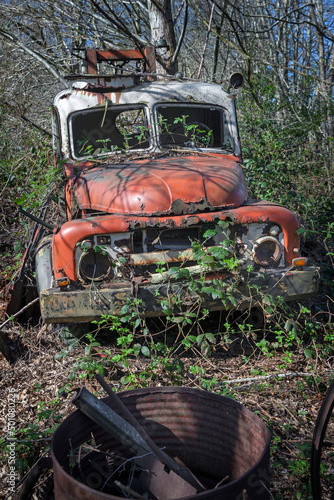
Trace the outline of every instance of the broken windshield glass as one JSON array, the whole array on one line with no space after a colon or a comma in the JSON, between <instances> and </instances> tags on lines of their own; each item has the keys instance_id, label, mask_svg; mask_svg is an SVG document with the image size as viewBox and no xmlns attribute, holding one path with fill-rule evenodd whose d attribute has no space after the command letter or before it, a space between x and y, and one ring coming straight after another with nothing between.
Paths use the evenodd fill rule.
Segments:
<instances>
[{"instance_id":1,"label":"broken windshield glass","mask_svg":"<svg viewBox=\"0 0 334 500\"><path fill-rule=\"evenodd\" d=\"M166 104L157 106L156 111L157 121L159 129L159 144L165 147L169 147L217 149L231 149L231 146L226 124L224 111L222 108L203 105L197 105L191 104L187 105L173 104Z\"/></svg>"},{"instance_id":2,"label":"broken windshield glass","mask_svg":"<svg viewBox=\"0 0 334 500\"><path fill-rule=\"evenodd\" d=\"M80 158L90 156L97 156L103 154L108 154L119 151L145 149L149 148L149 129L146 118L144 107L127 108L119 106L113 107L101 107L97 109L91 109L74 113L70 116L70 125L72 152L75 158Z\"/></svg>"}]
</instances>

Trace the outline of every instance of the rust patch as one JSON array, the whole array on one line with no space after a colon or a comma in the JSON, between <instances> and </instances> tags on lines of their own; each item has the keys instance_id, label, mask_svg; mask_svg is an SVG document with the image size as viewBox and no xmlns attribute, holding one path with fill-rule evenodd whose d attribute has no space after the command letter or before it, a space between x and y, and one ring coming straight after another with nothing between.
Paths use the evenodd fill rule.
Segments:
<instances>
[{"instance_id":1,"label":"rust patch","mask_svg":"<svg viewBox=\"0 0 334 500\"><path fill-rule=\"evenodd\" d=\"M88 84L85 87L81 88L72 87L73 90L80 91L85 91L97 94L100 93L106 93L106 86L101 84L86 83ZM112 87L113 86L108 86L108 92L120 92L126 88L126 87L127 86L123 85L122 86Z\"/></svg>"}]
</instances>

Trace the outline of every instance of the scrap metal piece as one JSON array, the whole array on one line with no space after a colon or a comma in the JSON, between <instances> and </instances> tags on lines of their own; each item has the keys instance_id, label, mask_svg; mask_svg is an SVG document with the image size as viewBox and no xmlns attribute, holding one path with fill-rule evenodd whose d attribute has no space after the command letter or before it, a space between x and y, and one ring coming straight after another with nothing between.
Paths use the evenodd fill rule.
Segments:
<instances>
[{"instance_id":1,"label":"scrap metal piece","mask_svg":"<svg viewBox=\"0 0 334 500\"><path fill-rule=\"evenodd\" d=\"M133 453L136 454L141 446L147 453L151 452L145 441L136 430L114 411L88 391L85 387L80 387L72 399L71 402L91 419L115 438L117 439Z\"/></svg>"},{"instance_id":2,"label":"scrap metal piece","mask_svg":"<svg viewBox=\"0 0 334 500\"><path fill-rule=\"evenodd\" d=\"M161 466L164 465L169 469L169 482L165 485L164 490L168 498L174 498L173 493L174 490L183 496L188 492L188 483L192 484L198 492L207 490L204 486L187 467L182 467L173 459L156 445L154 441L150 437L142 426L138 422L124 404L112 390L110 386L106 382L100 374L95 376L96 379L104 389L123 415L125 419L129 422L145 441L147 445L156 457L162 464L158 464L156 460L152 462L150 456L145 457L144 462L151 462L147 464L147 466L153 475L159 476L159 471L161 476ZM169 491L170 487L170 480L173 484L172 491ZM187 481L187 485L183 485L184 481Z\"/></svg>"}]
</instances>

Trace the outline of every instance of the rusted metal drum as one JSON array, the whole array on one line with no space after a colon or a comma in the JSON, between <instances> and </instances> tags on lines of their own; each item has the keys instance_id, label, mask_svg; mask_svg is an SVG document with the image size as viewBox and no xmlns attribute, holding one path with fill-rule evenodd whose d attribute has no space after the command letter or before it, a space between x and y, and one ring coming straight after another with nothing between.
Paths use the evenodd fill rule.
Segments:
<instances>
[{"instance_id":1,"label":"rusted metal drum","mask_svg":"<svg viewBox=\"0 0 334 500\"><path fill-rule=\"evenodd\" d=\"M135 417L157 444L173 457L178 457L206 486L208 490L189 497L204 500L226 499L231 500L269 500L269 455L270 433L265 424L253 413L242 405L231 399L195 389L172 387L159 387L122 392L119 396ZM118 454L124 454L120 444L82 413L78 410L65 419L54 434L51 447L55 490L55 500L84 500L115 499L125 498L109 494L82 483L73 477L73 453L84 443L93 441L94 447L106 452L113 450ZM109 398L104 398L104 402L117 411L110 403ZM98 476L99 471L92 468L91 474Z\"/></svg>"}]
</instances>

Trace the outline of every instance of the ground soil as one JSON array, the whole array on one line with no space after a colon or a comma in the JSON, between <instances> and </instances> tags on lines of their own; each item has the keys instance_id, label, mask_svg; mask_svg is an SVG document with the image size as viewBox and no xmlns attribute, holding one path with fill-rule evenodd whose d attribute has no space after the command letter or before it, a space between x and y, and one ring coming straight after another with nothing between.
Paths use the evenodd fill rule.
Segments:
<instances>
[{"instance_id":1,"label":"ground soil","mask_svg":"<svg viewBox=\"0 0 334 500\"><path fill-rule=\"evenodd\" d=\"M314 426L324 393L322 391L328 383L331 373L331 361L324 362L323 358L308 360L302 353L295 351L286 365L279 354L266 357L250 343L239 337L232 345L218 344L210 357L205 358L196 352L180 353L184 367L182 386L205 388L200 375L190 374L189 366L200 366L205 372L206 385L211 391L230 390L230 395L243 404L265 421L272 433L271 460L271 497L275 499L310 498L308 460ZM69 376L75 362L84 355L85 345L77 346L61 360L55 357L64 347L59 337L59 329L41 324L31 327L12 322L4 326L2 330L8 337L12 360L11 364L0 354L1 381L0 386L3 408L1 415L2 434L6 435L8 415L8 395L15 391L15 429L21 440L18 444L16 458L21 455L29 469L49 444L51 436L45 435L42 430L56 424L57 416L43 417L38 424L38 415L41 411L41 402L49 410L54 402L59 399L55 415L61 415L60 420L74 410L68 398L59 398L59 391L69 383ZM159 366L149 383L154 386L177 384L177 380ZM127 372L115 365L106 369L105 377L117 390L122 390L120 379ZM11 498L8 483L9 466L8 459L3 458L0 498ZM79 379L79 371L70 386L86 385L89 390L96 391L101 397L105 395L95 379ZM145 356L139 356L131 361L129 369L135 378L149 362ZM29 450L23 440L25 429L29 429L29 425L39 425L34 444L29 443ZM110 336L110 343L104 339L101 349L109 352L108 357L119 350ZM43 475L31 498L38 498L38 493L42 488L45 479ZM1 307L3 320L6 302L2 300ZM309 374L317 374L313 384ZM25 432L30 439L32 433ZM286 374L281 377L277 374Z\"/></svg>"}]
</instances>

